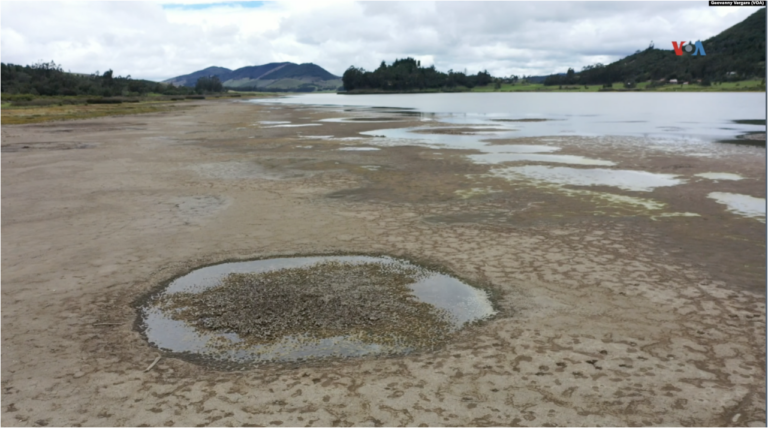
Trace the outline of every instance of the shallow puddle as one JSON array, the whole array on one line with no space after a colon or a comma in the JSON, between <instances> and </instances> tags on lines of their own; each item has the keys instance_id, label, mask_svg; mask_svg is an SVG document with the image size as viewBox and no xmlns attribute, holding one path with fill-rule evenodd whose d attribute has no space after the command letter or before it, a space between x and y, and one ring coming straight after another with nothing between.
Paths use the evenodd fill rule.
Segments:
<instances>
[{"instance_id":1,"label":"shallow puddle","mask_svg":"<svg viewBox=\"0 0 768 428\"><path fill-rule=\"evenodd\" d=\"M684 183L683 179L678 179L676 175L666 174L659 174L642 171L602 169L584 169L565 167L553 167L533 165L528 165L517 167L498 168L491 171L491 175L513 180L527 179L564 185L591 186L601 185L612 186L631 191L651 191L658 187L672 186Z\"/></svg>"},{"instance_id":2,"label":"shallow puddle","mask_svg":"<svg viewBox=\"0 0 768 428\"><path fill-rule=\"evenodd\" d=\"M766 211L766 199L753 197L747 195L723 192L711 192L708 197L721 204L727 205L727 210L739 215L752 218L765 223Z\"/></svg>"},{"instance_id":3,"label":"shallow puddle","mask_svg":"<svg viewBox=\"0 0 768 428\"><path fill-rule=\"evenodd\" d=\"M344 123L377 123L384 122L402 121L406 120L402 118L388 117L339 117L337 118L332 118L320 119L319 122Z\"/></svg>"},{"instance_id":4,"label":"shallow puddle","mask_svg":"<svg viewBox=\"0 0 768 428\"><path fill-rule=\"evenodd\" d=\"M709 172L705 173L694 174L694 176L700 177L712 180L732 180L734 181L741 180L745 178L737 174L729 173L720 173Z\"/></svg>"},{"instance_id":5,"label":"shallow puddle","mask_svg":"<svg viewBox=\"0 0 768 428\"><path fill-rule=\"evenodd\" d=\"M487 153L547 153L559 151L560 147L541 145L513 144L499 144L494 141L496 140L485 140L493 144L485 144L482 148L483 151Z\"/></svg>"},{"instance_id":6,"label":"shallow puddle","mask_svg":"<svg viewBox=\"0 0 768 428\"><path fill-rule=\"evenodd\" d=\"M493 316L495 312L486 292L471 286L453 277L418 266L403 260L386 257L350 256L280 258L214 265L198 269L174 280L160 293L150 298L140 310L140 323L149 342L162 349L203 360L240 363L282 362L331 357L349 357L386 354L403 354L424 349L432 349L436 342L422 349L406 336L398 337L400 329L375 334L375 324L366 330L330 336L318 335L314 332L286 335L267 342L253 343L231 331L202 329L187 319L181 319L178 315L186 309L175 306L163 306L163 302L179 296L196 296L217 291L233 278L251 278L247 275L264 275L270 277L300 272L299 276L312 283L312 278L303 277L308 269L319 269L320 274L327 274L323 267L332 266L336 269L349 267L378 266L398 272L415 272L413 280L406 284L407 289L406 302L414 301L440 315L441 320L433 331L453 332L472 322ZM298 299L331 299L340 297L333 294L364 292L363 284L371 278L364 276L343 279L347 284L333 286L337 293L300 295ZM434 327L427 321L409 324L422 335L429 335ZM295 317L287 316L279 322L293 323ZM371 313L371 319L376 320L379 314ZM212 323L211 318L204 318L203 323ZM386 337L381 342L371 338ZM343 306L353 313L355 308ZM261 317L261 313L251 315Z\"/></svg>"},{"instance_id":7,"label":"shallow puddle","mask_svg":"<svg viewBox=\"0 0 768 428\"><path fill-rule=\"evenodd\" d=\"M616 163L609 161L589 158L581 156L569 155L555 155L530 153L526 154L516 153L485 153L487 154L471 155L467 156L476 163L485 164L496 164L508 162L516 162L527 161L553 163L604 166L612 166Z\"/></svg>"},{"instance_id":8,"label":"shallow puddle","mask_svg":"<svg viewBox=\"0 0 768 428\"><path fill-rule=\"evenodd\" d=\"M311 123L309 124L281 124L270 126L269 125L270 128L287 127L307 127L318 126L322 126L321 124L315 123Z\"/></svg>"},{"instance_id":9,"label":"shallow puddle","mask_svg":"<svg viewBox=\"0 0 768 428\"><path fill-rule=\"evenodd\" d=\"M447 131L453 129L461 130L469 128L465 127L461 128L408 128L379 130L360 133L366 135L387 138L380 144L394 145L414 143L432 148L439 148L448 147L458 149L470 149L482 152L482 154L467 155L469 159L477 163L486 164L497 164L507 162L539 162L580 165L611 166L616 164L611 161L572 155L553 155L547 154L561 149L555 146L515 144L500 144L492 139L481 140L479 135L475 133L449 133L436 131ZM494 133L497 137L514 130L494 130L490 133Z\"/></svg>"}]
</instances>

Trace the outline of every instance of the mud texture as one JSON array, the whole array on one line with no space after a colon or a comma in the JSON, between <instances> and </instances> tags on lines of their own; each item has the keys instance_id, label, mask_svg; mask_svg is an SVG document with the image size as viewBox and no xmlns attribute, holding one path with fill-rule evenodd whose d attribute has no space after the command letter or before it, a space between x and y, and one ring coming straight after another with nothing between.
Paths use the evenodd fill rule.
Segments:
<instances>
[{"instance_id":1,"label":"mud texture","mask_svg":"<svg viewBox=\"0 0 768 428\"><path fill-rule=\"evenodd\" d=\"M451 330L451 324L445 311L415 299L406 285L415 282L421 273L417 270L376 263L353 264L334 262L325 262L311 267L284 269L256 274L230 274L217 286L195 293L187 292L167 294L159 298L156 304L175 319L184 321L200 330L238 334L245 344L265 344L277 341L283 337L300 335L318 339L340 336L358 336L368 343L391 345L395 339L404 346L416 349L431 349L443 343Z\"/></svg>"},{"instance_id":2,"label":"mud texture","mask_svg":"<svg viewBox=\"0 0 768 428\"><path fill-rule=\"evenodd\" d=\"M359 137L359 132L391 127L415 126L419 121L329 123L316 121L349 113L304 106L274 106L205 100L189 111L44 124L2 127L2 425L270 426L421 426L684 425L765 426L765 223L731 213L706 195L715 191L765 197L765 148L723 144L703 154L700 147L671 148L644 139L560 137L521 139L520 144L552 144L562 148L558 153L588 156L617 162L616 168L679 174L686 183L642 193L597 186L556 188L493 177L490 166L468 162L470 151L386 146L377 151L338 151L351 141L314 136ZM238 372L222 371L172 357L152 347L132 325L137 313L131 304L161 283L205 264L292 254L329 254L342 252L389 255L431 262L469 280L491 283L500 311L491 321L464 329L439 350L397 357L335 360L317 364L266 365ZM708 172L739 173L745 180L714 182L694 175ZM268 128L258 121L321 122L323 126ZM661 206L631 204L615 196L650 199ZM661 215L692 212L696 217Z\"/></svg>"}]
</instances>

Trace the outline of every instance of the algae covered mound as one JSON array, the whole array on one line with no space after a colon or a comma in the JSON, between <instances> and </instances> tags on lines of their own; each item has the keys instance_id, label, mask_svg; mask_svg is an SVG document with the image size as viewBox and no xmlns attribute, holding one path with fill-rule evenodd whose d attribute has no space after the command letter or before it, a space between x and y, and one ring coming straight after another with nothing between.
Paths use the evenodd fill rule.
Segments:
<instances>
[{"instance_id":1,"label":"algae covered mound","mask_svg":"<svg viewBox=\"0 0 768 428\"><path fill-rule=\"evenodd\" d=\"M420 301L413 296L407 285L418 281L425 273L418 268L384 263L349 263L330 261L303 267L282 269L258 273L232 273L224 277L218 285L197 293L181 292L163 295L155 304L173 319L183 321L197 330L236 334L247 344L268 344L287 336L307 336L319 339L340 336L357 336L366 342L384 344L394 343L413 348L431 348L443 341L452 330L451 318L446 311Z\"/></svg>"}]
</instances>

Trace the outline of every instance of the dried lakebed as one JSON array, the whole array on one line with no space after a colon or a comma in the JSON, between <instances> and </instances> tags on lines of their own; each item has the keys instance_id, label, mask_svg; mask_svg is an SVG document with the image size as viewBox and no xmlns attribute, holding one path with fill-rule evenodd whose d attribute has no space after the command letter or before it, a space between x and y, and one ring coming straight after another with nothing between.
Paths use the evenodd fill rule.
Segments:
<instances>
[{"instance_id":1,"label":"dried lakebed","mask_svg":"<svg viewBox=\"0 0 768 428\"><path fill-rule=\"evenodd\" d=\"M399 142L362 133L390 127L415 127L437 117L409 115L401 122L320 122L331 117L356 115L323 107L277 106L203 100L190 102L196 108L146 116L2 127L4 149L27 146L31 149L3 152L2 424L10 426L334 426L563 426L582 425L637 426L765 426L765 224L711 198L712 193L765 197L765 148L615 135L596 137L551 134L489 142L486 135L445 135L478 141L478 150L421 143L424 133ZM495 315L487 321L466 325L435 350L388 357L325 358L313 363L267 363L236 371L200 364L154 347L133 326L138 314L132 303L165 281L223 262L306 255L385 254L447 269L473 284L491 284ZM502 147L500 153L571 155L614 162L612 167L524 161L485 164L468 157ZM607 185L594 170L646 172L681 182L638 191ZM542 118L547 111L518 101L514 117ZM533 175L514 172L498 177L497 171L526 166L547 167ZM258 122L323 123L313 127L272 127ZM51 150L50 141L66 146L90 144L90 150ZM522 135L526 128L570 122L515 122ZM718 115L731 114L723 105L738 107L746 103L718 102ZM377 151L338 151L349 146L379 147ZM711 178L710 173L738 175L742 180ZM366 110L356 114L368 118L385 114Z\"/></svg>"},{"instance_id":2,"label":"dried lakebed","mask_svg":"<svg viewBox=\"0 0 768 428\"><path fill-rule=\"evenodd\" d=\"M323 358L406 354L422 350L434 350L447 341L452 333L469 323L490 318L495 312L486 292L471 286L453 277L401 260L385 257L355 256L326 256L281 258L221 264L195 270L170 282L162 291L144 299L137 324L149 341L160 348L198 362L205 362L220 368L234 368L250 363L299 361Z\"/></svg>"}]
</instances>

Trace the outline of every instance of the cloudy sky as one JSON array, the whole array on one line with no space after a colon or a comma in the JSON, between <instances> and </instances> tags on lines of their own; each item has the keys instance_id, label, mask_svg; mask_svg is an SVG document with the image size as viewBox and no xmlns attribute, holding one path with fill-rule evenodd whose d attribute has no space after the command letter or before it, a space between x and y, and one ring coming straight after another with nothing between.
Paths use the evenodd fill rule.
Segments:
<instances>
[{"instance_id":1,"label":"cloudy sky","mask_svg":"<svg viewBox=\"0 0 768 428\"><path fill-rule=\"evenodd\" d=\"M652 40L657 48L672 49L671 41L704 40L736 24L758 9L751 7L709 7L707 1L685 2L360 2L341 1L271 2L225 2L172 0L165 2L70 2L0 1L0 55L2 62L26 65L40 60L57 62L66 70L89 73L113 69L115 74L159 81L215 65L235 69L244 66L286 61L315 63L340 76L351 65L373 70L382 61L411 56L444 72L450 69L473 73L485 69L495 76L550 74L599 62L608 63L648 46Z\"/></svg>"}]
</instances>

